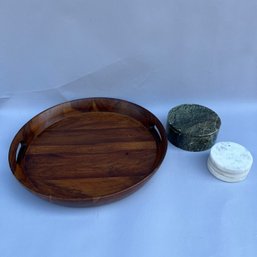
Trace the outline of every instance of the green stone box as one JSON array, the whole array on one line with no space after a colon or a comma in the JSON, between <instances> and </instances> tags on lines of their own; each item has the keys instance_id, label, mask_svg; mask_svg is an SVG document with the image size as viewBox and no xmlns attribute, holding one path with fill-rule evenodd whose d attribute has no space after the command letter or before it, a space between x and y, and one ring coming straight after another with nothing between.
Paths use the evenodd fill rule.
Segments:
<instances>
[{"instance_id":1,"label":"green stone box","mask_svg":"<svg viewBox=\"0 0 257 257\"><path fill-rule=\"evenodd\" d=\"M194 152L207 150L213 146L216 140L219 130L221 123L219 116L213 111L207 107L196 104L182 104L171 109L168 114L167 125L167 133L169 141L174 145L182 149L189 151L194 151Z\"/></svg>"}]
</instances>

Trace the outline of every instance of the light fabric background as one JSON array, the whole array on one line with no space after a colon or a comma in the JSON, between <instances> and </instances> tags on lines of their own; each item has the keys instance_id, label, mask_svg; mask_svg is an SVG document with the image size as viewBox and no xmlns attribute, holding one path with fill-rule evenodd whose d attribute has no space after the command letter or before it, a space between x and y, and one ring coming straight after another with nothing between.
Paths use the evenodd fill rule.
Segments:
<instances>
[{"instance_id":1,"label":"light fabric background","mask_svg":"<svg viewBox=\"0 0 257 257\"><path fill-rule=\"evenodd\" d=\"M209 151L198 153L186 152L169 145L166 157L160 169L146 185L134 194L118 202L94 208L75 209L58 206L39 199L21 187L12 175L8 165L8 151L12 138L22 125L39 112L60 102L83 97L102 96L117 97L137 103L149 109L165 124L167 113L171 107L183 103L196 103L208 106L220 115L223 124L217 141L230 140L245 145L255 157L257 153L257 29L257 2L252 0L242 1L163 0L133 1L78 1L34 1L0 0L0 218L0 257L86 256L90 257L111 256L158 256L237 257L242 256L255 257L257 253L257 170L255 162L247 179L243 183L230 184L219 181L207 172L206 163Z\"/></svg>"}]
</instances>

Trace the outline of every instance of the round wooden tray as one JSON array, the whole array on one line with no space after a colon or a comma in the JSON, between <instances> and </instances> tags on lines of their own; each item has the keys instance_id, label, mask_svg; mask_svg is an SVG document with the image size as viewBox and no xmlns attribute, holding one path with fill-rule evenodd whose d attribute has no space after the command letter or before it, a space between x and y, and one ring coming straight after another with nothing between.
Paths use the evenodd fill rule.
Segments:
<instances>
[{"instance_id":1,"label":"round wooden tray","mask_svg":"<svg viewBox=\"0 0 257 257\"><path fill-rule=\"evenodd\" d=\"M9 152L9 163L14 176L29 190L43 198L58 203L82 206L100 204L121 198L134 191L151 177L161 163L166 153L167 145L166 133L160 121L149 111L135 104L123 100L108 98L86 98L63 103L46 110L33 118L23 126L12 141Z\"/></svg>"}]
</instances>

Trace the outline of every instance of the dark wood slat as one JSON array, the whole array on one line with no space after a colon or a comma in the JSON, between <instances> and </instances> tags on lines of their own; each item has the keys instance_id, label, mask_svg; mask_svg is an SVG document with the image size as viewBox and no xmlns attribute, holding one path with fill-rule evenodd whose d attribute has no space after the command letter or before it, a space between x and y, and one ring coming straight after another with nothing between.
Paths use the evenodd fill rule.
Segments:
<instances>
[{"instance_id":1,"label":"dark wood slat","mask_svg":"<svg viewBox=\"0 0 257 257\"><path fill-rule=\"evenodd\" d=\"M48 162L45 162L45 155L40 154L26 156L25 168L26 172L30 177L51 178L51 177L57 179L58 177L62 178L79 177L97 177L120 176L127 176L129 173L131 176L140 175L147 175L149 172L149 167L153 166L156 156L155 150L150 149L143 152L139 151L124 151L113 153L111 159L108 153L79 155L75 154L71 155L67 154L48 154L47 158ZM71 168L70 163L74 163Z\"/></svg>"}]
</instances>

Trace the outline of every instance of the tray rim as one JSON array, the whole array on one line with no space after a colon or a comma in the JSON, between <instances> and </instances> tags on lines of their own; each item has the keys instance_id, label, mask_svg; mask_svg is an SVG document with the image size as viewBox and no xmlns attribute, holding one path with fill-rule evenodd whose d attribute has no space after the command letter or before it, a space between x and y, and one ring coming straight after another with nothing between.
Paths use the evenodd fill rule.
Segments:
<instances>
[{"instance_id":1,"label":"tray rim","mask_svg":"<svg viewBox=\"0 0 257 257\"><path fill-rule=\"evenodd\" d=\"M99 199L101 204L118 200L125 197L138 189L148 181L155 173L158 170L164 159L167 151L168 142L165 129L163 125L157 117L151 112L147 109L143 107L138 104L123 99L108 97L89 97L87 98L80 98L67 101L51 106L40 112L27 121L18 131L13 138L10 145L9 150L8 156L9 166L11 170L14 177L18 180L20 184L35 195L54 203L59 203L63 205L72 205L72 207L75 202L78 206L82 205L83 206L94 205L98 205ZM17 166L19 166L17 163L13 164L13 159L17 161L17 149L22 140L19 140L19 137L27 126L45 113L51 110L62 106L65 108L66 105L82 101L106 101L122 102L133 106L149 114L154 119L157 124L153 124L158 130L157 134L161 140L161 144L162 149L161 156L158 161L158 164L150 171L148 175L141 179L139 181L128 187L119 191L101 196L95 196L88 198L63 198L56 196L51 196L41 193L26 185L21 178L17 177L16 172ZM139 121L133 117L126 115L129 117ZM43 130L43 131L52 125L51 123L50 125ZM146 127L141 121L139 122L145 127ZM109 111L114 113L118 113L120 112ZM21 166L17 168L22 170ZM154 136L154 140L157 141L157 140ZM29 179L29 176L24 177ZM17 144L17 140L20 142ZM157 147L157 149L161 147Z\"/></svg>"}]
</instances>

